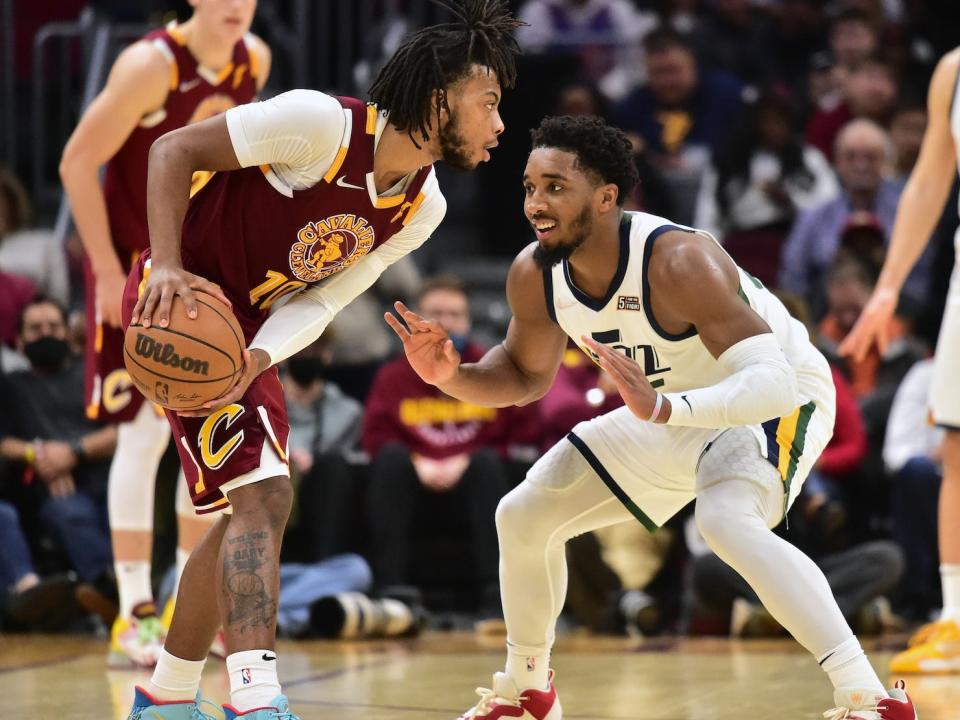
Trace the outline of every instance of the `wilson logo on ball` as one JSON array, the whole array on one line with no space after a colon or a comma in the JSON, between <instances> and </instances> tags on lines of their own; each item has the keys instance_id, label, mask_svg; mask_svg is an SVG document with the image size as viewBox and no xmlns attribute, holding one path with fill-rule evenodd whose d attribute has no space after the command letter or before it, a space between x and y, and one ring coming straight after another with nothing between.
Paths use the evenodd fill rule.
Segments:
<instances>
[{"instance_id":1,"label":"wilson logo on ball","mask_svg":"<svg viewBox=\"0 0 960 720\"><path fill-rule=\"evenodd\" d=\"M199 375L207 376L209 372L209 362L186 356L182 356L175 352L174 344L168 343L162 343L142 333L138 333L136 338L135 349L136 354L142 357L152 359L161 364Z\"/></svg>"}]
</instances>

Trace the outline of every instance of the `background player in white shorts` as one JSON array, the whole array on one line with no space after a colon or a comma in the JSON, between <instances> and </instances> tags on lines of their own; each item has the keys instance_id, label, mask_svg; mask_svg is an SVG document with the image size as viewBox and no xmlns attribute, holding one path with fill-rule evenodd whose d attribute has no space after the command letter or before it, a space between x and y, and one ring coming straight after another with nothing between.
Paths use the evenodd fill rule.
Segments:
<instances>
[{"instance_id":1,"label":"background player in white shorts","mask_svg":"<svg viewBox=\"0 0 960 720\"><path fill-rule=\"evenodd\" d=\"M827 363L810 342L805 330L763 286L737 267L711 236L644 213L625 213L621 206L637 181L631 145L623 133L592 117L546 118L535 132L523 182L526 214L538 238L514 260L506 285L513 316L506 339L477 363L464 365L441 327L396 304L408 327L388 313L387 320L402 340L411 366L425 379L455 398L487 407L524 404L542 396L552 383L569 335L611 375L627 406L580 425L536 463L523 483L503 499L497 511L503 607L508 633L506 672L498 673L465 718L516 716L538 720L560 720L562 713L549 668L556 621L566 593L565 541L585 532L635 518L653 530L695 497L697 524L710 547L749 582L770 612L818 660L835 687L835 717L889 720L916 717L910 700L900 687L887 694L838 608L823 574L807 556L772 532L831 435L834 416L834 391Z\"/></svg>"},{"instance_id":2,"label":"background player in white shorts","mask_svg":"<svg viewBox=\"0 0 960 720\"><path fill-rule=\"evenodd\" d=\"M925 247L940 217L960 161L960 108L956 96L960 70L960 47L942 57L935 70L928 92L928 122L918 159L902 194L886 259L874 292L855 326L840 348L840 352L861 360L876 342L882 353L889 343L884 331L895 310L904 281ZM943 474L939 502L938 538L940 554L943 607L939 620L922 628L911 640L909 649L893 658L890 669L895 672L960 672L960 501L960 234L959 230L954 243L958 251L935 355L934 377L931 388L930 407L933 421L946 429L942 450Z\"/></svg>"}]
</instances>

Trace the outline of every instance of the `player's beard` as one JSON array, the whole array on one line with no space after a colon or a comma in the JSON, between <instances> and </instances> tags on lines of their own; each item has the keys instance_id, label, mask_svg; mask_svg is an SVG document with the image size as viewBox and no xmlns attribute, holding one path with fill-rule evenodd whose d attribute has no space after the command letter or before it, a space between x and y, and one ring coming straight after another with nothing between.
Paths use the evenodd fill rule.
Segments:
<instances>
[{"instance_id":1,"label":"player's beard","mask_svg":"<svg viewBox=\"0 0 960 720\"><path fill-rule=\"evenodd\" d=\"M541 270L551 268L563 260L569 259L572 255L586 240L592 230L592 217L590 208L586 206L571 224L570 231L573 237L571 241L558 243L551 249L538 244L534 250L533 257L535 263Z\"/></svg>"},{"instance_id":2,"label":"player's beard","mask_svg":"<svg viewBox=\"0 0 960 720\"><path fill-rule=\"evenodd\" d=\"M478 163L473 162L470 155L468 143L461 131L458 115L451 111L446 125L441 127L438 134L442 160L451 167L463 170L473 170Z\"/></svg>"}]
</instances>

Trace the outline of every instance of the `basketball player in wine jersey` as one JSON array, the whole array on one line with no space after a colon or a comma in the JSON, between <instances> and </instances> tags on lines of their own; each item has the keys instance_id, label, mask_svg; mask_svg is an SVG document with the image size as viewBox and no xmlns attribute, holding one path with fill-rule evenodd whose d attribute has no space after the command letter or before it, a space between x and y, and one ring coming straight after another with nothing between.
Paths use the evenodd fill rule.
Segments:
<instances>
[{"instance_id":1,"label":"basketball player in wine jersey","mask_svg":"<svg viewBox=\"0 0 960 720\"><path fill-rule=\"evenodd\" d=\"M191 0L195 10L189 21L152 32L123 51L113 66L107 84L85 112L64 150L60 172L88 258L85 264L87 333L86 372L87 414L92 418L119 425L118 444L110 470L108 501L120 611L112 629L108 662L111 667L153 667L162 645L164 629L157 616L150 585L154 489L157 467L171 435L162 415L133 388L122 359L123 333L119 326L123 286L133 261L149 246L146 207L147 158L151 144L167 131L208 118L232 107L250 102L267 79L271 57L263 41L248 33L257 0ZM178 533L178 571L210 523L194 515L184 483L177 497ZM107 169L102 186L97 173L104 163Z\"/></svg>"},{"instance_id":2,"label":"basketball player in wine jersey","mask_svg":"<svg viewBox=\"0 0 960 720\"><path fill-rule=\"evenodd\" d=\"M448 395L477 405L500 406L533 402L549 389L570 337L611 376L627 405L578 426L535 464L524 482L502 500L496 517L501 551L500 582L508 639L507 665L464 718L522 717L531 720L560 720L562 713L550 672L550 653L566 590L565 542L581 533L634 518L653 532L689 502L696 501L696 523L710 547L748 581L773 616L817 659L835 686L833 718L915 720L914 708L901 688L885 691L837 606L823 574L809 558L771 531L783 518L833 431L835 394L829 369L804 328L762 284L737 267L711 235L644 213L623 212L622 205L638 179L626 135L593 117L546 118L535 132L523 180L525 212L537 239L513 261L506 288L513 315L506 339L476 364L463 364L443 330L397 304L406 326L388 313L413 369Z\"/></svg>"},{"instance_id":3,"label":"basketball player in wine jersey","mask_svg":"<svg viewBox=\"0 0 960 720\"><path fill-rule=\"evenodd\" d=\"M841 345L840 351L861 360L876 342L882 353L889 342L884 332L895 310L904 280L928 242L941 214L960 163L960 103L956 97L960 79L960 47L941 58L933 75L928 92L928 123L917 162L902 195L885 263L873 294L851 332ZM933 422L946 429L942 450L943 475L940 488L938 534L943 605L940 617L934 622L921 628L910 641L910 647L892 658L890 671L921 673L960 672L960 501L960 322L960 233L959 229L955 238L956 260L935 355L934 374L930 396L930 409Z\"/></svg>"},{"instance_id":4,"label":"basketball player in wine jersey","mask_svg":"<svg viewBox=\"0 0 960 720\"><path fill-rule=\"evenodd\" d=\"M487 160L503 128L498 109L502 88L514 85L517 46L512 34L519 23L510 16L505 0L443 1L454 19L413 34L384 66L368 92L373 103L298 89L266 101L228 110L224 115L171 132L152 145L148 177L149 250L142 254L125 285L125 322L167 325L173 296L181 295L189 316L196 316L194 290L209 292L229 303L245 334L244 370L235 388L199 413L167 413L197 512L226 510L190 557L184 570L172 624L148 689L138 689L131 717L187 718L197 711L196 695L206 649L219 623L225 628L232 702L223 708L227 719L266 720L294 718L278 681L275 636L280 546L292 499L286 452L288 424L275 364L313 342L341 308L370 286L389 265L421 245L440 223L446 208L432 165L437 159L467 170ZM198 170L216 171L187 203L192 174ZM296 295L269 317L269 310L280 298Z\"/></svg>"}]
</instances>

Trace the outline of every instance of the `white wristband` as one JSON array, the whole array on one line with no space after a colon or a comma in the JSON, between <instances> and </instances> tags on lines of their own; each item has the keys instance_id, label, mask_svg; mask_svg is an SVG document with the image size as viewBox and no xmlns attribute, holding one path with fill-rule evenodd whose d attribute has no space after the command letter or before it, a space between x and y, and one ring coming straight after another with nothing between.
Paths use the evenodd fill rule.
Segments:
<instances>
[{"instance_id":1,"label":"white wristband","mask_svg":"<svg viewBox=\"0 0 960 720\"><path fill-rule=\"evenodd\" d=\"M663 405L663 396L661 393L657 392L656 402L648 422L656 422Z\"/></svg>"}]
</instances>

